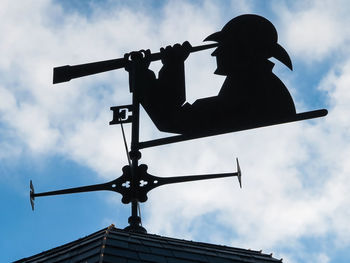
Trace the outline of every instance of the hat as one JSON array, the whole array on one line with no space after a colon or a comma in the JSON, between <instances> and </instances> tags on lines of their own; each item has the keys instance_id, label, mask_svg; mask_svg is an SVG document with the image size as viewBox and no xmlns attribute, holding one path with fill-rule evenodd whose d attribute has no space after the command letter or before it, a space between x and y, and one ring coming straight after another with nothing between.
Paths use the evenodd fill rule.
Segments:
<instances>
[{"instance_id":1,"label":"hat","mask_svg":"<svg viewBox=\"0 0 350 263\"><path fill-rule=\"evenodd\" d=\"M223 27L221 31L216 32L208 36L204 41L214 41L224 45L229 45L232 43L239 47L245 48L249 47L255 50L257 55L267 58L274 57L292 70L292 63L288 54L284 48L277 43L278 37L276 29L272 23L264 17L252 14L246 14L244 15L238 16L232 19Z\"/></svg>"}]
</instances>

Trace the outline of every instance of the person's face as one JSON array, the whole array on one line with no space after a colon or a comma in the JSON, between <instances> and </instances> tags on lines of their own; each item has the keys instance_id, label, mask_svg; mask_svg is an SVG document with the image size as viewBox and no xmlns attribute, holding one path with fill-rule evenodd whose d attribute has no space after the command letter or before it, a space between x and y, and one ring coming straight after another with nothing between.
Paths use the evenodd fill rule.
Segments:
<instances>
[{"instance_id":1,"label":"person's face","mask_svg":"<svg viewBox=\"0 0 350 263\"><path fill-rule=\"evenodd\" d=\"M227 75L231 72L238 70L240 68L244 68L248 66L251 60L250 56L251 52L250 53L247 47L241 46L234 42L227 44L220 44L214 51L211 55L216 57L217 63L217 68L215 74L223 75Z\"/></svg>"}]
</instances>

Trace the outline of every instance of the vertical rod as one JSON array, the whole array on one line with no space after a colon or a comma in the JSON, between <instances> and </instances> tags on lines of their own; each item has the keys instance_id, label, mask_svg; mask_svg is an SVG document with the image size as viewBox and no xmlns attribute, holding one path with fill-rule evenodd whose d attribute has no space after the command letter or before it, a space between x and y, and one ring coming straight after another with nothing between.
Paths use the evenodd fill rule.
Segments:
<instances>
[{"instance_id":1,"label":"vertical rod","mask_svg":"<svg viewBox=\"0 0 350 263\"><path fill-rule=\"evenodd\" d=\"M130 153L131 163L131 189L132 193L131 210L131 216L129 219L129 225L128 229L134 232L139 232L146 233L147 231L141 225L141 219L138 213L138 201L137 194L139 186L138 164L138 160L141 158L141 154L139 150L139 116L140 106L137 93L135 82L137 81L135 71L135 64L131 71L129 77L130 90L132 93L132 111L133 117L132 121L131 142L131 149Z\"/></svg>"},{"instance_id":2,"label":"vertical rod","mask_svg":"<svg viewBox=\"0 0 350 263\"><path fill-rule=\"evenodd\" d=\"M131 186L133 190L132 190L134 194L134 198L136 195L137 187L137 173L138 161L140 157L139 148L138 150L139 138L139 102L138 102L135 90L133 90L133 114L132 129L131 150L131 165L132 179ZM138 204L138 200L135 198L132 201L132 217L136 218L138 215L137 208Z\"/></svg>"},{"instance_id":3,"label":"vertical rod","mask_svg":"<svg viewBox=\"0 0 350 263\"><path fill-rule=\"evenodd\" d=\"M134 63L132 63L131 70L129 73L129 81L130 91L132 94L132 113L133 117L132 119L131 142L131 149L129 154L131 161L131 191L132 195L131 204L131 215L129 218L129 226L124 229L135 232L147 233L146 229L145 229L140 225L141 219L138 214L138 197L137 193L139 188L138 161L141 157L141 154L139 150L139 118L140 104L138 98L137 91L135 83L137 81L136 74L136 69L137 65Z\"/></svg>"}]
</instances>

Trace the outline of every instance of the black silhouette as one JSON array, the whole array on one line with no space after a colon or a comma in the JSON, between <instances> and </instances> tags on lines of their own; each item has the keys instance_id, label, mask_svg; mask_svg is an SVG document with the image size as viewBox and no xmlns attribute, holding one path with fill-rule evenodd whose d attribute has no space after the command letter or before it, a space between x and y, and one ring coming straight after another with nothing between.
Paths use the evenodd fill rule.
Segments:
<instances>
[{"instance_id":1,"label":"black silhouette","mask_svg":"<svg viewBox=\"0 0 350 263\"><path fill-rule=\"evenodd\" d=\"M115 69L124 68L129 72L130 82L130 90L133 94L133 105L120 106L110 108L114 111L113 119L109 124L115 124L131 122L138 113L133 110L136 104L141 104L159 130L167 132L176 133L180 135L143 142L139 143L139 149L143 148L214 135L319 117L327 115L327 110L323 109L301 113L297 113L292 98L284 84L272 73L274 64L267 59L274 57L292 70L292 64L288 54L277 42L278 38L276 29L271 22L261 16L248 14L239 16L228 22L221 30L207 37L204 41L216 41L217 43L193 47L188 42L162 48L159 53L152 53L148 50L143 50L127 54L122 58L79 65L58 67L54 69L54 84L76 78ZM217 58L217 69L214 73L227 76L225 81L218 95L197 100L192 105L186 102L185 85L184 62L190 53L214 47L218 48L211 54ZM163 64L157 80L153 71L147 69L151 61L161 60Z\"/></svg>"},{"instance_id":2,"label":"black silhouette","mask_svg":"<svg viewBox=\"0 0 350 263\"><path fill-rule=\"evenodd\" d=\"M275 122L297 115L292 98L284 84L271 72L274 64L267 59L273 57L292 69L291 61L287 53L277 42L277 33L275 27L265 18L255 15L242 15L233 19L226 24L222 30L207 37L205 41L218 41L218 46L212 54L217 60L217 69L214 73L227 76L222 88L217 96L197 100L191 105L186 102L185 92L184 63L191 50L191 45L187 42L180 45L169 46L161 50L161 54L163 66L160 70L158 80L152 71L148 69L150 51L143 52L143 63L138 63L137 69L133 72L139 101L159 130L173 133L188 134L230 130L243 126L251 126L262 122L271 121Z\"/></svg>"}]
</instances>

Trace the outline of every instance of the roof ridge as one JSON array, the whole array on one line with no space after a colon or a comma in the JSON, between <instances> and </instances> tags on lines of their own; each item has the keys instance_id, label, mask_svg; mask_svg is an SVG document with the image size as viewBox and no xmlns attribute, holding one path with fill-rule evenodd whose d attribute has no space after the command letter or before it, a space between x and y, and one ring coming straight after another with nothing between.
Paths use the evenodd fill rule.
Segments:
<instances>
[{"instance_id":1,"label":"roof ridge","mask_svg":"<svg viewBox=\"0 0 350 263\"><path fill-rule=\"evenodd\" d=\"M75 246L79 246L79 242L83 242L86 241L90 242L90 239L93 238L100 238L99 236L104 230L105 232L107 228L105 228L85 236L69 242L65 244L46 250L34 255L20 259L21 260L14 261L14 263L19 262L17 263L23 262L27 262L27 260L31 260L33 258L39 257L43 255L48 254L50 255L56 253L62 253L60 252L66 249L71 249L75 247Z\"/></svg>"},{"instance_id":2,"label":"roof ridge","mask_svg":"<svg viewBox=\"0 0 350 263\"><path fill-rule=\"evenodd\" d=\"M107 239L108 236L112 228L115 228L114 224L111 224L105 231L105 233L103 237L102 242L100 253L99 263L102 263L103 261L104 253L106 245Z\"/></svg>"}]
</instances>

